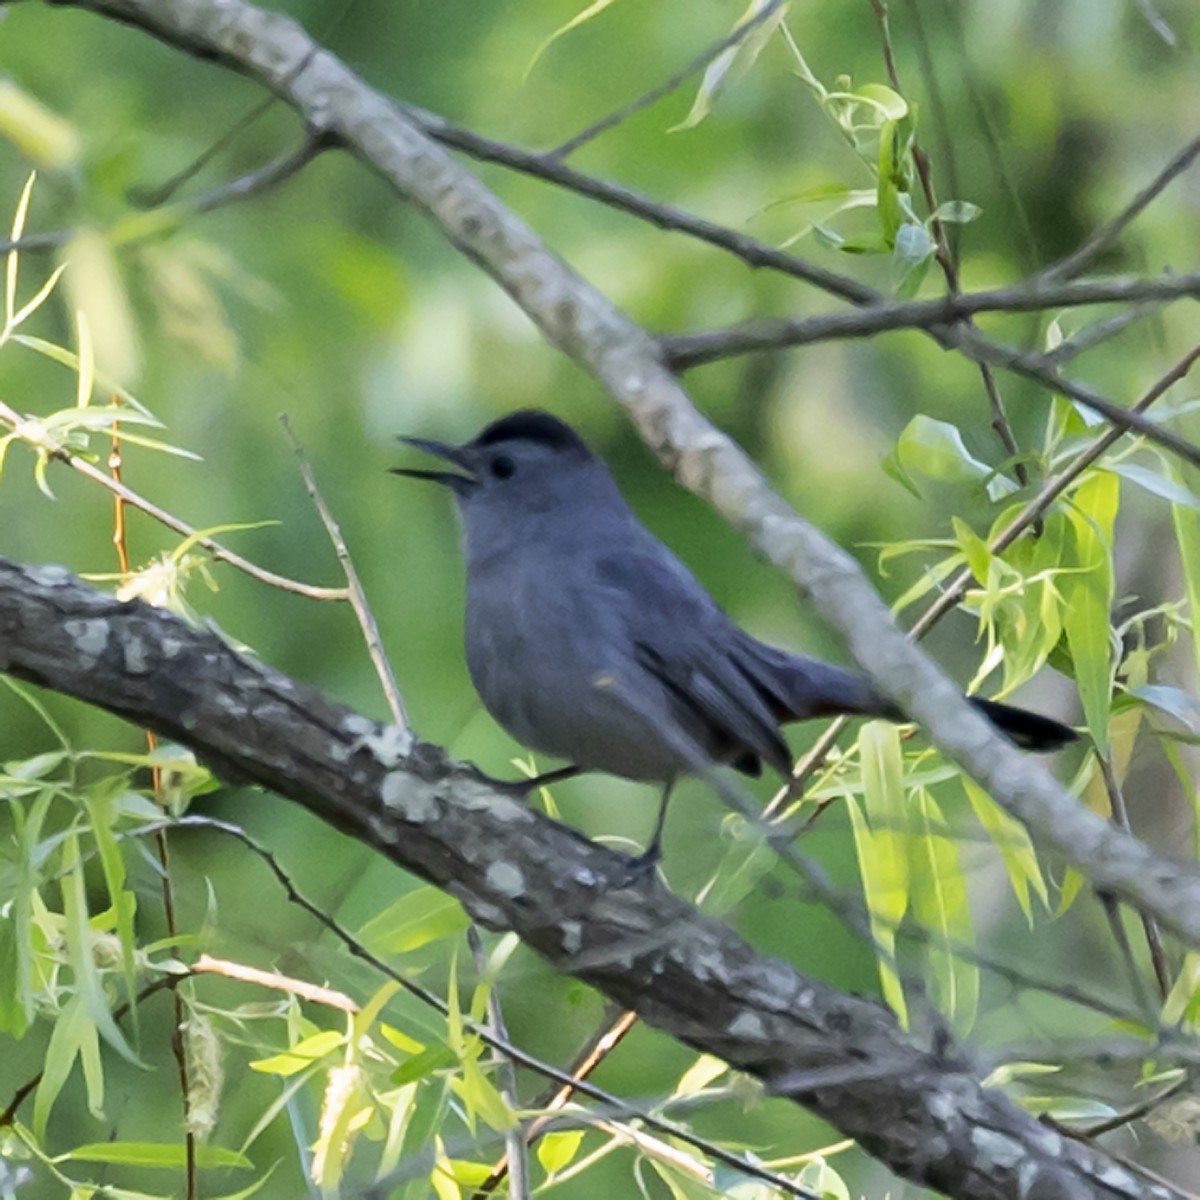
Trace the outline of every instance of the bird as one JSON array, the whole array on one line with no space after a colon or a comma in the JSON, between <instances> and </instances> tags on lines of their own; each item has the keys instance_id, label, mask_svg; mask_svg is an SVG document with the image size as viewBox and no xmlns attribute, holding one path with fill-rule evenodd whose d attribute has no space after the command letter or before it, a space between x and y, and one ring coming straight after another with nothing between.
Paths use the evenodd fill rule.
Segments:
<instances>
[{"instance_id":1,"label":"bird","mask_svg":"<svg viewBox=\"0 0 1200 1200\"><path fill-rule=\"evenodd\" d=\"M517 742L569 765L527 782L529 788L591 770L663 785L653 837L634 863L651 869L659 861L668 802L676 779L723 765L756 777L765 763L787 781L793 761L780 727L786 723L841 714L905 721L905 714L861 673L764 643L736 625L681 560L637 519L607 467L570 425L547 412L527 408L490 422L475 438L459 446L413 436L400 439L454 469L390 468L394 474L443 485L458 503L466 570L465 647L469 675L487 711ZM1070 727L1039 713L972 696L969 701L1018 747L1037 752L1054 751L1078 737Z\"/></svg>"}]
</instances>

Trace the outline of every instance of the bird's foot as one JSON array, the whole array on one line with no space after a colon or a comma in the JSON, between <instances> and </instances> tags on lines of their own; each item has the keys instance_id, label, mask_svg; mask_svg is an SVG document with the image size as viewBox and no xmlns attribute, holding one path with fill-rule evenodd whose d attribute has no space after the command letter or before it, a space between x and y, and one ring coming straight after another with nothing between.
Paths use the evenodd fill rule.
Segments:
<instances>
[{"instance_id":1,"label":"bird's foot","mask_svg":"<svg viewBox=\"0 0 1200 1200\"><path fill-rule=\"evenodd\" d=\"M643 853L627 858L622 869L616 876L615 883L616 888L635 887L653 877L661 860L661 845L654 841Z\"/></svg>"},{"instance_id":2,"label":"bird's foot","mask_svg":"<svg viewBox=\"0 0 1200 1200\"><path fill-rule=\"evenodd\" d=\"M582 768L574 764L529 778L514 780L503 780L494 778L481 771L477 771L479 778L490 787L500 793L521 799L525 798L534 790L541 787L548 787L582 773Z\"/></svg>"}]
</instances>

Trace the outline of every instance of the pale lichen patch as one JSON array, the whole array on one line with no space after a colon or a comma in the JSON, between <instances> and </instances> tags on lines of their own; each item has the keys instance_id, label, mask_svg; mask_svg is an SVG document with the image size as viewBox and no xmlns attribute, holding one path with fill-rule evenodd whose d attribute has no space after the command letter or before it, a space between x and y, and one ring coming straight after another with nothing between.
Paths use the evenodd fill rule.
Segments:
<instances>
[{"instance_id":1,"label":"pale lichen patch","mask_svg":"<svg viewBox=\"0 0 1200 1200\"><path fill-rule=\"evenodd\" d=\"M1017 1140L999 1132L981 1127L977 1127L971 1131L971 1139L979 1156L981 1165L987 1170L1013 1168L1026 1157L1027 1152L1024 1146Z\"/></svg>"},{"instance_id":2,"label":"pale lichen patch","mask_svg":"<svg viewBox=\"0 0 1200 1200\"><path fill-rule=\"evenodd\" d=\"M74 641L76 649L80 657L93 662L99 659L107 647L109 636L108 623L101 619L68 620L63 627L65 631Z\"/></svg>"},{"instance_id":3,"label":"pale lichen patch","mask_svg":"<svg viewBox=\"0 0 1200 1200\"><path fill-rule=\"evenodd\" d=\"M385 775L379 787L380 798L385 807L393 810L405 821L414 824L422 824L437 818L439 810L435 794L429 786L422 783L418 778L403 771L391 771Z\"/></svg>"},{"instance_id":4,"label":"pale lichen patch","mask_svg":"<svg viewBox=\"0 0 1200 1200\"><path fill-rule=\"evenodd\" d=\"M492 863L486 870L485 881L490 889L511 899L523 894L526 889L525 877L522 871L513 864L501 861Z\"/></svg>"},{"instance_id":5,"label":"pale lichen patch","mask_svg":"<svg viewBox=\"0 0 1200 1200\"><path fill-rule=\"evenodd\" d=\"M24 567L24 573L29 579L39 585L49 587L58 586L70 582L72 578L71 572L64 566L57 564L45 564Z\"/></svg>"},{"instance_id":6,"label":"pale lichen patch","mask_svg":"<svg viewBox=\"0 0 1200 1200\"><path fill-rule=\"evenodd\" d=\"M732 1036L740 1038L755 1040L762 1040L767 1034L761 1017L756 1013L744 1009L730 1024L727 1031Z\"/></svg>"},{"instance_id":7,"label":"pale lichen patch","mask_svg":"<svg viewBox=\"0 0 1200 1200\"><path fill-rule=\"evenodd\" d=\"M126 672L133 675L144 674L148 669L147 647L141 638L135 636L128 639L123 645L124 664Z\"/></svg>"},{"instance_id":8,"label":"pale lichen patch","mask_svg":"<svg viewBox=\"0 0 1200 1200\"><path fill-rule=\"evenodd\" d=\"M562 943L562 952L568 955L576 955L582 946L582 924L576 920L564 921L561 927Z\"/></svg>"}]
</instances>

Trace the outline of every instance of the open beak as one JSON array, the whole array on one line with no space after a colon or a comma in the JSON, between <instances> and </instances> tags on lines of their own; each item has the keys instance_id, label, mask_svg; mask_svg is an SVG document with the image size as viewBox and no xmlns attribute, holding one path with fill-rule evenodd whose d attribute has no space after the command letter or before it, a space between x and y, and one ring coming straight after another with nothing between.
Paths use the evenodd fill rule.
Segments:
<instances>
[{"instance_id":1,"label":"open beak","mask_svg":"<svg viewBox=\"0 0 1200 1200\"><path fill-rule=\"evenodd\" d=\"M458 495L464 495L476 486L478 479L473 464L474 455L466 448L420 438L401 437L400 441L450 463L466 473L402 468L390 468L391 473L406 477L432 481L448 487Z\"/></svg>"}]
</instances>

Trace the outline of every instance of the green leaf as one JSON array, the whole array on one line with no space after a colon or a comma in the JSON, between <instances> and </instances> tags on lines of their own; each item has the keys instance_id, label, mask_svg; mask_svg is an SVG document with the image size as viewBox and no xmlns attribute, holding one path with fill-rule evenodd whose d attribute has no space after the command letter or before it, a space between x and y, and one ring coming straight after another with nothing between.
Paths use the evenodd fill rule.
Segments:
<instances>
[{"instance_id":1,"label":"green leaf","mask_svg":"<svg viewBox=\"0 0 1200 1200\"><path fill-rule=\"evenodd\" d=\"M582 1143L585 1131L581 1129L550 1132L538 1141L536 1153L538 1160L544 1171L551 1176L568 1166L575 1157Z\"/></svg>"},{"instance_id":2,"label":"green leaf","mask_svg":"<svg viewBox=\"0 0 1200 1200\"><path fill-rule=\"evenodd\" d=\"M1126 479L1154 495L1166 500L1175 505L1183 505L1200 511L1200 501L1194 493L1174 479L1152 469L1125 462L1109 462L1105 469Z\"/></svg>"},{"instance_id":3,"label":"green leaf","mask_svg":"<svg viewBox=\"0 0 1200 1200\"><path fill-rule=\"evenodd\" d=\"M399 955L409 953L431 942L455 936L467 927L470 919L458 902L433 886L423 886L405 894L366 923L358 932L358 939L379 955Z\"/></svg>"},{"instance_id":4,"label":"green leaf","mask_svg":"<svg viewBox=\"0 0 1200 1200\"><path fill-rule=\"evenodd\" d=\"M872 821L881 823L874 829L852 795L846 795L872 934L876 945L881 984L885 998L903 1026L907 1027L907 1008L895 961L895 933L908 905L907 855L904 843L906 822L902 781L902 765L897 728L884 722L872 721L860 733L865 805Z\"/></svg>"},{"instance_id":5,"label":"green leaf","mask_svg":"<svg viewBox=\"0 0 1200 1200\"><path fill-rule=\"evenodd\" d=\"M823 1200L851 1200L851 1193L841 1176L822 1158L805 1165L796 1180L797 1184Z\"/></svg>"},{"instance_id":6,"label":"green leaf","mask_svg":"<svg viewBox=\"0 0 1200 1200\"><path fill-rule=\"evenodd\" d=\"M79 994L88 1016L106 1042L124 1058L140 1068L146 1066L131 1049L112 1017L95 960L94 941L87 906L85 884L77 834L72 832L64 839L62 889L64 905L66 943Z\"/></svg>"},{"instance_id":7,"label":"green leaf","mask_svg":"<svg viewBox=\"0 0 1200 1200\"><path fill-rule=\"evenodd\" d=\"M701 1054L681 1077L672 1094L673 1097L690 1096L702 1090L722 1074L729 1070L728 1064L713 1055Z\"/></svg>"},{"instance_id":8,"label":"green leaf","mask_svg":"<svg viewBox=\"0 0 1200 1200\"><path fill-rule=\"evenodd\" d=\"M250 1068L255 1071L287 1077L311 1066L315 1062L336 1050L345 1044L345 1034L331 1030L316 1033L300 1041L288 1051L249 1063Z\"/></svg>"},{"instance_id":9,"label":"green leaf","mask_svg":"<svg viewBox=\"0 0 1200 1200\"><path fill-rule=\"evenodd\" d=\"M455 1064L457 1059L453 1051L447 1045L437 1045L429 1048L413 1056L394 1070L390 1077L390 1082L397 1087L425 1077L436 1071L444 1069Z\"/></svg>"},{"instance_id":10,"label":"green leaf","mask_svg":"<svg viewBox=\"0 0 1200 1200\"><path fill-rule=\"evenodd\" d=\"M1031 928L1033 919L1030 891L1034 892L1045 908L1049 910L1049 898L1046 884L1030 837L1024 826L992 800L990 796L965 774L961 779L968 799L978 820L999 851L1016 898Z\"/></svg>"},{"instance_id":11,"label":"green leaf","mask_svg":"<svg viewBox=\"0 0 1200 1200\"><path fill-rule=\"evenodd\" d=\"M1189 617L1193 631L1200 630L1200 514L1191 505L1172 505L1172 520L1182 568ZM1194 477L1191 471L1185 475L1184 469L1178 465L1172 468L1175 481L1187 490L1185 480ZM1195 636L1191 639L1198 666L1200 666L1200 636Z\"/></svg>"},{"instance_id":12,"label":"green leaf","mask_svg":"<svg viewBox=\"0 0 1200 1200\"><path fill-rule=\"evenodd\" d=\"M1129 690L1127 694L1172 716L1194 732L1200 730L1200 701L1195 696L1181 688L1165 685L1155 685L1147 684Z\"/></svg>"},{"instance_id":13,"label":"green leaf","mask_svg":"<svg viewBox=\"0 0 1200 1200\"><path fill-rule=\"evenodd\" d=\"M787 5L780 5L775 11L739 41L725 50L709 64L705 71L690 110L682 122L671 127L668 132L680 132L699 125L711 111L716 98L722 88L743 75L755 61L774 33L784 16ZM735 26L735 30L754 18L765 5L766 0L751 0Z\"/></svg>"},{"instance_id":14,"label":"green leaf","mask_svg":"<svg viewBox=\"0 0 1200 1200\"><path fill-rule=\"evenodd\" d=\"M179 1169L187 1165L186 1147L180 1142L170 1143L128 1142L109 1142L84 1144L53 1158L54 1162L75 1161L116 1164L149 1168ZM252 1162L239 1152L226 1148L199 1143L195 1147L196 1163L203 1168L253 1168Z\"/></svg>"},{"instance_id":15,"label":"green leaf","mask_svg":"<svg viewBox=\"0 0 1200 1200\"><path fill-rule=\"evenodd\" d=\"M947 942L973 947L975 940L965 877L962 871L957 843L945 832L945 822L931 794L923 787L914 792L915 807L920 817L919 829L909 840L909 886L912 916L935 935L928 945L928 984L936 1005L960 1037L970 1031L975 1019L979 1000L980 975L978 965L950 949Z\"/></svg>"},{"instance_id":16,"label":"green leaf","mask_svg":"<svg viewBox=\"0 0 1200 1200\"><path fill-rule=\"evenodd\" d=\"M854 91L854 95L866 101L877 110L882 118L892 121L899 121L910 111L907 101L891 88L884 85L871 83L864 85Z\"/></svg>"},{"instance_id":17,"label":"green leaf","mask_svg":"<svg viewBox=\"0 0 1200 1200\"><path fill-rule=\"evenodd\" d=\"M1088 729L1099 751L1107 756L1110 752L1108 729L1114 661L1110 619L1113 596L1112 534L1119 501L1119 479L1108 471L1096 471L1088 475L1075 493L1068 513L1074 535L1074 571L1062 575L1059 586L1064 600L1063 620Z\"/></svg>"},{"instance_id":18,"label":"green leaf","mask_svg":"<svg viewBox=\"0 0 1200 1200\"><path fill-rule=\"evenodd\" d=\"M1002 495L1015 490L1015 483L969 453L957 426L920 414L912 419L898 438L895 452L903 469L943 482L961 484L989 481L994 482Z\"/></svg>"},{"instance_id":19,"label":"green leaf","mask_svg":"<svg viewBox=\"0 0 1200 1200\"><path fill-rule=\"evenodd\" d=\"M952 200L940 204L933 214L933 218L943 223L950 223L965 224L975 220L983 212L980 207L970 202L961 200Z\"/></svg>"},{"instance_id":20,"label":"green leaf","mask_svg":"<svg viewBox=\"0 0 1200 1200\"><path fill-rule=\"evenodd\" d=\"M138 1027L138 1006L134 1003L137 981L137 940L134 925L136 909L136 895L125 887L126 875L124 862L113 831L114 817L112 796L102 796L92 791L85 796L92 831L101 863L110 904L116 916L116 930L121 949L122 964L126 998L129 1003L136 1040Z\"/></svg>"},{"instance_id":21,"label":"green leaf","mask_svg":"<svg viewBox=\"0 0 1200 1200\"><path fill-rule=\"evenodd\" d=\"M598 15L617 0L595 0L590 5L553 31L536 49L524 73L524 81L527 81L538 61L553 43L571 31L581 26Z\"/></svg>"},{"instance_id":22,"label":"green leaf","mask_svg":"<svg viewBox=\"0 0 1200 1200\"><path fill-rule=\"evenodd\" d=\"M79 1051L89 1018L81 994L77 992L66 1003L56 1019L48 1044L34 1103L33 1132L39 1142L44 1142L47 1122L55 1102L67 1080Z\"/></svg>"}]
</instances>

